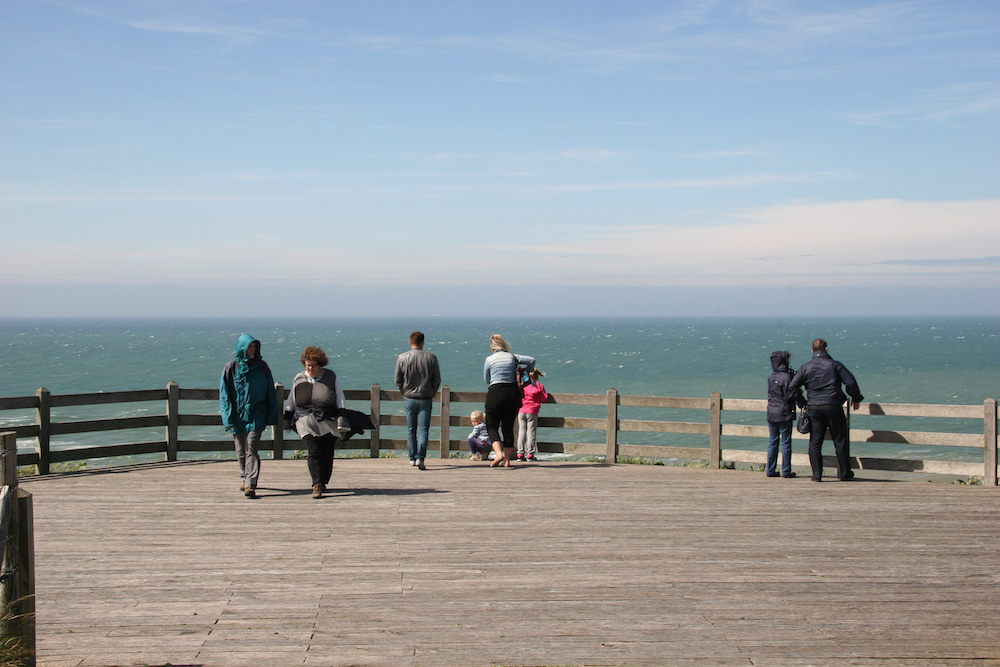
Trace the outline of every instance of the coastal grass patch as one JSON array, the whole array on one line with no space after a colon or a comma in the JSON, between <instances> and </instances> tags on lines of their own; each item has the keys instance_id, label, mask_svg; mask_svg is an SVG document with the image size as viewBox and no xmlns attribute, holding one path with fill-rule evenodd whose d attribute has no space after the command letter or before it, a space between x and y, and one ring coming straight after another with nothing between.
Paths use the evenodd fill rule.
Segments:
<instances>
[{"instance_id":1,"label":"coastal grass patch","mask_svg":"<svg viewBox=\"0 0 1000 667\"><path fill-rule=\"evenodd\" d=\"M624 456L618 456L616 459L616 463L622 464L645 465L665 466L666 464L663 459L648 457Z\"/></svg>"},{"instance_id":2,"label":"coastal grass patch","mask_svg":"<svg viewBox=\"0 0 1000 667\"><path fill-rule=\"evenodd\" d=\"M0 615L0 667L27 667L35 664L34 654L27 639L18 632L24 619L7 611Z\"/></svg>"},{"instance_id":3,"label":"coastal grass patch","mask_svg":"<svg viewBox=\"0 0 1000 667\"><path fill-rule=\"evenodd\" d=\"M83 460L75 461L58 462L50 464L49 473L58 473L75 472L87 469L87 461ZM17 471L18 477L24 477L35 476L39 474L37 465L18 466ZM0 663L0 667L2 667L2 663Z\"/></svg>"}]
</instances>

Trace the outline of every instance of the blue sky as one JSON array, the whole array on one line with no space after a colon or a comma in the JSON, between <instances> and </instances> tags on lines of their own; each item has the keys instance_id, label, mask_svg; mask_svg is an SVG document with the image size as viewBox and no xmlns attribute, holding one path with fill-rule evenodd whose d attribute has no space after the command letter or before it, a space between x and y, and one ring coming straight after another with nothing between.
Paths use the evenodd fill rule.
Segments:
<instances>
[{"instance_id":1,"label":"blue sky","mask_svg":"<svg viewBox=\"0 0 1000 667\"><path fill-rule=\"evenodd\" d=\"M0 315L755 315L1000 314L1000 2L798 2L771 0L684 2L391 2L11 0L0 5Z\"/></svg>"}]
</instances>

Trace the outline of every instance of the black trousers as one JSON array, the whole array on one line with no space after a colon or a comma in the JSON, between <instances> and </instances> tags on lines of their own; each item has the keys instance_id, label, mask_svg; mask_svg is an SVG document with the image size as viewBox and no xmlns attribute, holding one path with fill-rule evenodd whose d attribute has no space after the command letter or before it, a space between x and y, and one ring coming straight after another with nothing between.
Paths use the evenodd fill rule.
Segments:
<instances>
[{"instance_id":1,"label":"black trousers","mask_svg":"<svg viewBox=\"0 0 1000 667\"><path fill-rule=\"evenodd\" d=\"M307 464L312 484L328 484L331 477L334 457L336 437L332 433L321 436L303 435L301 440L305 443L307 450Z\"/></svg>"},{"instance_id":2,"label":"black trousers","mask_svg":"<svg viewBox=\"0 0 1000 667\"><path fill-rule=\"evenodd\" d=\"M517 385L512 383L491 384L488 389L485 405L487 431L492 442L502 441L504 448L513 448L515 444L514 427L521 404L521 392ZM501 429L503 433L502 438L500 433Z\"/></svg>"},{"instance_id":3,"label":"black trousers","mask_svg":"<svg viewBox=\"0 0 1000 667\"><path fill-rule=\"evenodd\" d=\"M849 479L854 476L851 471L849 435L846 417L842 406L818 404L809 404L807 409L812 423L808 450L813 478L818 479L822 477L822 446L825 433L829 429L835 448L838 465L838 479Z\"/></svg>"}]
</instances>

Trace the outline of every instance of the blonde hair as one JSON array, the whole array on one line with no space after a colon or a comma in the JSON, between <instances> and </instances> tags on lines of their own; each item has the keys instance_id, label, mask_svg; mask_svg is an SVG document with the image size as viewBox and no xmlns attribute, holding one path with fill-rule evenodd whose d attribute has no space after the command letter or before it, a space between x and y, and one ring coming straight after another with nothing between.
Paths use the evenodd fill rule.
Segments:
<instances>
[{"instance_id":1,"label":"blonde hair","mask_svg":"<svg viewBox=\"0 0 1000 667\"><path fill-rule=\"evenodd\" d=\"M536 369L530 371L529 375L533 381L537 381L541 377L545 376L544 372L536 368Z\"/></svg>"},{"instance_id":2,"label":"blonde hair","mask_svg":"<svg viewBox=\"0 0 1000 667\"><path fill-rule=\"evenodd\" d=\"M490 345L492 350L495 351L501 350L505 352L510 352L510 348L508 344L500 334L493 334L490 339Z\"/></svg>"},{"instance_id":3,"label":"blonde hair","mask_svg":"<svg viewBox=\"0 0 1000 667\"><path fill-rule=\"evenodd\" d=\"M476 410L471 413L470 418L473 419L477 419L481 422L485 422L485 415L482 411Z\"/></svg>"}]
</instances>

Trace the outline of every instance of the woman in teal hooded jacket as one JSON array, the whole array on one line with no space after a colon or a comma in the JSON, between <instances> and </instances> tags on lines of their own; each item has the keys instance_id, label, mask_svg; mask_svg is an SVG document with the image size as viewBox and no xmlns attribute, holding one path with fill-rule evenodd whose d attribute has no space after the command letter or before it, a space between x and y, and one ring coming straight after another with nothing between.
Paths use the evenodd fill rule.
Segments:
<instances>
[{"instance_id":1,"label":"woman in teal hooded jacket","mask_svg":"<svg viewBox=\"0 0 1000 667\"><path fill-rule=\"evenodd\" d=\"M220 382L220 412L225 429L233 433L242 479L241 489L248 498L255 498L260 466L258 445L265 426L277 424L279 416L279 407L272 373L260 354L260 342L248 334L242 334L237 341L236 358L225 365Z\"/></svg>"}]
</instances>

